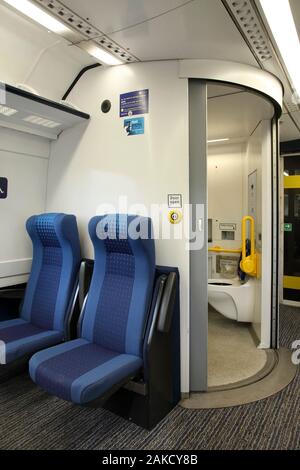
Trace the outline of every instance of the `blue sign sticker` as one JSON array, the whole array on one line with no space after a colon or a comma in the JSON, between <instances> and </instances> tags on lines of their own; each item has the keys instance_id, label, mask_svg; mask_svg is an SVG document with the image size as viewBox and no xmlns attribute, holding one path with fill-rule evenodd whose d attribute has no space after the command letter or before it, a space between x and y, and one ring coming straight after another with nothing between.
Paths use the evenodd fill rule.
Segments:
<instances>
[{"instance_id":1,"label":"blue sign sticker","mask_svg":"<svg viewBox=\"0 0 300 470\"><path fill-rule=\"evenodd\" d=\"M4 177L0 177L0 199L5 199L7 198L8 188L8 179Z\"/></svg>"},{"instance_id":2,"label":"blue sign sticker","mask_svg":"<svg viewBox=\"0 0 300 470\"><path fill-rule=\"evenodd\" d=\"M138 117L140 118L135 118L125 119L124 122L124 128L127 134L127 136L138 135L144 134L144 117Z\"/></svg>"},{"instance_id":3,"label":"blue sign sticker","mask_svg":"<svg viewBox=\"0 0 300 470\"><path fill-rule=\"evenodd\" d=\"M120 96L120 117L124 117L142 114L147 114L149 111L149 89L145 89L122 94Z\"/></svg>"}]
</instances>

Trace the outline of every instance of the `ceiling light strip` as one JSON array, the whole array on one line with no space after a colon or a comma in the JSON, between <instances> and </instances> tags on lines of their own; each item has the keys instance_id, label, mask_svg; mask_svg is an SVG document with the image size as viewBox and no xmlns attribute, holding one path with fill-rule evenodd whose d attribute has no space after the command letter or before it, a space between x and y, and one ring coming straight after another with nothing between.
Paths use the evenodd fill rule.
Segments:
<instances>
[{"instance_id":1,"label":"ceiling light strip","mask_svg":"<svg viewBox=\"0 0 300 470\"><path fill-rule=\"evenodd\" d=\"M25 118L23 118L23 121L33 124L45 127L50 128L52 129L60 126L62 124L60 123L43 118L39 116L34 115L30 115Z\"/></svg>"},{"instance_id":2,"label":"ceiling light strip","mask_svg":"<svg viewBox=\"0 0 300 470\"><path fill-rule=\"evenodd\" d=\"M28 0L4 0L6 3L32 19L46 28L51 31L58 34L63 34L68 32L68 28L61 22L57 20L57 19L50 15L30 1Z\"/></svg>"},{"instance_id":3,"label":"ceiling light strip","mask_svg":"<svg viewBox=\"0 0 300 470\"><path fill-rule=\"evenodd\" d=\"M281 0L274 3L274 0L259 0L269 26L282 58L295 90L300 97L300 70L297 58L300 58L300 43L295 23L290 5L289 0Z\"/></svg>"},{"instance_id":4,"label":"ceiling light strip","mask_svg":"<svg viewBox=\"0 0 300 470\"><path fill-rule=\"evenodd\" d=\"M80 43L79 42L78 46L89 54L94 57L102 63L112 66L119 65L123 64L124 62L110 53L109 53L101 47L99 47L93 42L95 41L84 41Z\"/></svg>"},{"instance_id":5,"label":"ceiling light strip","mask_svg":"<svg viewBox=\"0 0 300 470\"><path fill-rule=\"evenodd\" d=\"M227 138L222 138L218 139L208 140L207 143L215 143L228 141L231 139Z\"/></svg>"},{"instance_id":6,"label":"ceiling light strip","mask_svg":"<svg viewBox=\"0 0 300 470\"><path fill-rule=\"evenodd\" d=\"M6 106L0 105L0 114L5 116L9 117L19 112L17 110Z\"/></svg>"},{"instance_id":7,"label":"ceiling light strip","mask_svg":"<svg viewBox=\"0 0 300 470\"><path fill-rule=\"evenodd\" d=\"M123 62L132 63L140 60L127 50L123 48L117 43L113 41L100 30L92 25L86 20L82 18L58 0L32 0L34 3L38 4L48 11L54 16L87 39L94 40L97 44L108 52L117 57Z\"/></svg>"}]
</instances>

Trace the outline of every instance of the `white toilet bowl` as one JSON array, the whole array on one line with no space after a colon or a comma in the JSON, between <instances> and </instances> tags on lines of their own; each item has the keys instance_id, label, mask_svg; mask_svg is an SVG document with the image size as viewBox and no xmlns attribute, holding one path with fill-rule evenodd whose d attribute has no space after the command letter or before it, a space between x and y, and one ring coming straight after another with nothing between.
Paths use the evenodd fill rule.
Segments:
<instances>
[{"instance_id":1,"label":"white toilet bowl","mask_svg":"<svg viewBox=\"0 0 300 470\"><path fill-rule=\"evenodd\" d=\"M208 279L208 301L211 306L221 314L230 319L242 322L252 322L254 318L255 286L254 279L250 278L244 285L240 283L239 279Z\"/></svg>"}]
</instances>

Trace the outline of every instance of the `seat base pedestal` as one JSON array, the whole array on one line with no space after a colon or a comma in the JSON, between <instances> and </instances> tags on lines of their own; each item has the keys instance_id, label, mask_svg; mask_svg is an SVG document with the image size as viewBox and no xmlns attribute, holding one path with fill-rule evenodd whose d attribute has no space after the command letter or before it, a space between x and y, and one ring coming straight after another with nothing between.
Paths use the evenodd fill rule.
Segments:
<instances>
[{"instance_id":1,"label":"seat base pedestal","mask_svg":"<svg viewBox=\"0 0 300 470\"><path fill-rule=\"evenodd\" d=\"M173 409L175 405L166 400L160 395L150 390L150 392L145 396L126 389L122 388L109 398L102 406L104 408L150 431L154 427Z\"/></svg>"}]
</instances>

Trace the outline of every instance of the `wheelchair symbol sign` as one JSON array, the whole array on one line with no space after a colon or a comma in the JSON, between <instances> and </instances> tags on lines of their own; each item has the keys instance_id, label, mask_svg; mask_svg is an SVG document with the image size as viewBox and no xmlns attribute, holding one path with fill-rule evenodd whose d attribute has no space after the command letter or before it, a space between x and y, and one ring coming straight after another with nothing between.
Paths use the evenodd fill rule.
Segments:
<instances>
[{"instance_id":1,"label":"wheelchair symbol sign","mask_svg":"<svg viewBox=\"0 0 300 470\"><path fill-rule=\"evenodd\" d=\"M5 199L7 198L8 186L8 179L4 177L0 177L0 199Z\"/></svg>"}]
</instances>

